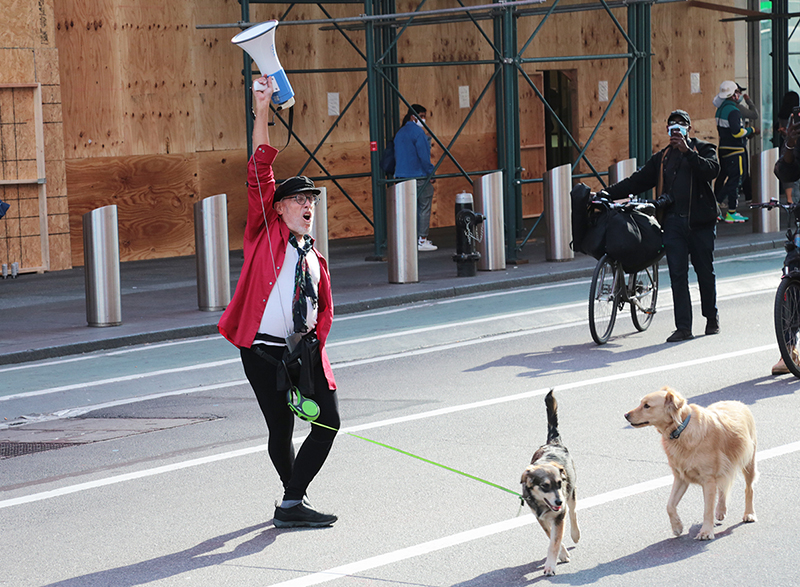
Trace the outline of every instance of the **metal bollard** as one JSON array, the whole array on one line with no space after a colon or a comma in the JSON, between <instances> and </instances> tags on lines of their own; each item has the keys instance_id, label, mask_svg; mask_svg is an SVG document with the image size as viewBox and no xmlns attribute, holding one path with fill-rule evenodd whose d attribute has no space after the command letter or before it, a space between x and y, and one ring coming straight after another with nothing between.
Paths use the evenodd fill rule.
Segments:
<instances>
[{"instance_id":1,"label":"metal bollard","mask_svg":"<svg viewBox=\"0 0 800 587\"><path fill-rule=\"evenodd\" d=\"M773 170L779 156L779 148L772 148L751 156L752 203L765 203L774 198L780 200L780 184ZM772 210L758 209L752 209L753 229L754 233L780 232L780 210L776 208Z\"/></svg>"},{"instance_id":2,"label":"metal bollard","mask_svg":"<svg viewBox=\"0 0 800 587\"><path fill-rule=\"evenodd\" d=\"M223 311L231 301L227 201L227 194L219 194L204 199L194 204L195 239L198 306L200 311Z\"/></svg>"},{"instance_id":3,"label":"metal bollard","mask_svg":"<svg viewBox=\"0 0 800 587\"><path fill-rule=\"evenodd\" d=\"M96 209L83 215L83 233L87 321L89 326L96 327L116 326L122 324L121 309L120 262L118 228L117 205L111 205Z\"/></svg>"},{"instance_id":4,"label":"metal bollard","mask_svg":"<svg viewBox=\"0 0 800 587\"><path fill-rule=\"evenodd\" d=\"M8 278L8 265L5 263L3 263L2 266L2 278L4 279Z\"/></svg>"},{"instance_id":5,"label":"metal bollard","mask_svg":"<svg viewBox=\"0 0 800 587\"><path fill-rule=\"evenodd\" d=\"M617 162L608 167L608 181L609 185L615 184L632 175L637 170L637 162L636 158L622 160Z\"/></svg>"},{"instance_id":6,"label":"metal bollard","mask_svg":"<svg viewBox=\"0 0 800 587\"><path fill-rule=\"evenodd\" d=\"M476 194L475 203L476 212L484 216L484 239L478 243L477 249L481 256L478 261L477 268L484 271L504 270L506 267L504 221L503 182L503 171L499 171L483 176L474 186Z\"/></svg>"},{"instance_id":7,"label":"metal bollard","mask_svg":"<svg viewBox=\"0 0 800 587\"><path fill-rule=\"evenodd\" d=\"M571 201L570 194L572 179L572 168L570 163L547 171L543 177L544 183L544 212L548 228L548 232L546 240L546 260L551 261L566 261L574 258L574 253L570 246L572 238L571 229Z\"/></svg>"},{"instance_id":8,"label":"metal bollard","mask_svg":"<svg viewBox=\"0 0 800 587\"><path fill-rule=\"evenodd\" d=\"M315 247L322 255L329 262L328 231L327 202L327 189L324 187L319 187L320 191L319 198L314 214L314 219L311 232L311 236L315 241Z\"/></svg>"},{"instance_id":9,"label":"metal bollard","mask_svg":"<svg viewBox=\"0 0 800 587\"><path fill-rule=\"evenodd\" d=\"M388 279L390 283L415 283L419 281L418 272L418 260L416 216L417 207L416 194L416 180L412 179L404 182L395 184L388 189L387 196L387 226Z\"/></svg>"}]
</instances>

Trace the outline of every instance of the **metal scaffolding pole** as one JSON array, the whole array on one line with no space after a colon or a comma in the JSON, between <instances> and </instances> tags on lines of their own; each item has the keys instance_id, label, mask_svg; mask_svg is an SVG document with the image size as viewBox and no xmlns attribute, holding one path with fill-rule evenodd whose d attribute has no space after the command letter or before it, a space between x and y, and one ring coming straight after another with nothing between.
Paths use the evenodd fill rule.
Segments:
<instances>
[{"instance_id":1,"label":"metal scaffolding pole","mask_svg":"<svg viewBox=\"0 0 800 587\"><path fill-rule=\"evenodd\" d=\"M643 164L652 154L652 113L651 90L651 33L650 28L651 8L650 4L636 3L628 6L628 31L630 51L633 55L628 62L633 70L629 78L629 156Z\"/></svg>"},{"instance_id":2,"label":"metal scaffolding pole","mask_svg":"<svg viewBox=\"0 0 800 587\"><path fill-rule=\"evenodd\" d=\"M328 131L315 149L308 148L298 136L292 133L309 156L306 165L312 161L318 164L326 176L313 179L331 180L374 228L374 257L379 258L385 254L387 227L385 190L396 180L386 178L379 164L384 148L398 126L403 106L410 107L399 86L399 67L435 67L494 64L494 73L449 145L444 145L430 129L425 127L443 152L431 178L463 177L472 182L472 176L503 170L506 257L509 263L520 262L517 256L527 238L518 246L517 239L525 235L522 207L522 184L541 180L521 180L519 77L523 77L559 124L564 125L522 68L523 64L596 59L625 58L629 59L629 68L590 138L581 146L564 127L579 153L573 167L582 159L587 163L591 176L603 178L584 154L625 82L629 84L630 155L644 162L651 152L650 7L654 0L636 0L560 6L558 0L550 7L528 8L544 0L496 1L490 4L421 11L426 1L421 0L414 12L396 13L395 0L364 0L364 13L355 17L331 18L322 4L317 4L328 18L319 20L283 21L295 4L291 4L281 18L283 25L321 25L337 30L365 61L365 69L324 70L330 71L365 71L369 113L370 171L373 210L371 220L348 195L337 178L367 177L368 173L332 176L315 155L333 129ZM628 45L628 53L613 55L585 55L524 58L523 54L539 30L552 14L579 10L605 10ZM466 22L472 21L494 53L493 60L422 63L398 63L397 42L410 26L422 26L439 22ZM450 152L454 144L492 84L495 90L498 170L465 170ZM245 51L244 61L248 156L252 153L252 120L250 114L252 103L249 79L253 61ZM534 33L522 48L518 50L517 27L519 18L538 16L542 18ZM246 27L250 21L250 5L268 3L272 0L241 0L242 21L228 26ZM623 30L610 10L628 6L628 31ZM345 30L364 30L366 51L361 52ZM455 164L458 173L434 175L446 157ZM493 40L482 31L478 20L493 20ZM305 70L291 73L315 74L323 70ZM288 126L278 112L275 119Z\"/></svg>"}]
</instances>

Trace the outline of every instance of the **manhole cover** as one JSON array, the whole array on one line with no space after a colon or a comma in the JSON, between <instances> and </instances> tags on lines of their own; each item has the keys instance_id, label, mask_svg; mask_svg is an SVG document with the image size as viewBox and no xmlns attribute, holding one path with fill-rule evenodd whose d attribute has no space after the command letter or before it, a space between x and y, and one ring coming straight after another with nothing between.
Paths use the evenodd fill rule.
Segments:
<instances>
[{"instance_id":1,"label":"manhole cover","mask_svg":"<svg viewBox=\"0 0 800 587\"><path fill-rule=\"evenodd\" d=\"M16 442L2 441L0 444L0 459L19 456L77 445L77 443L64 443L42 442Z\"/></svg>"}]
</instances>

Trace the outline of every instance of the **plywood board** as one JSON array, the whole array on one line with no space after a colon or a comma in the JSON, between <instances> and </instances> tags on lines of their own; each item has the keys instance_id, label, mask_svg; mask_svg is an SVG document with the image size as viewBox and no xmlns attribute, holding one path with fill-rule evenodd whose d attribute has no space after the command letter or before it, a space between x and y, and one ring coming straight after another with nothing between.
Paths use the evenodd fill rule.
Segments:
<instances>
[{"instance_id":1,"label":"plywood board","mask_svg":"<svg viewBox=\"0 0 800 587\"><path fill-rule=\"evenodd\" d=\"M72 263L83 266L82 215L105 205L117 204L118 208L120 255L122 261L188 255L194 251L193 205L198 199L197 160L195 155L154 155L138 157L118 158L101 158L67 161L67 181L70 198L70 229L72 249Z\"/></svg>"}]
</instances>

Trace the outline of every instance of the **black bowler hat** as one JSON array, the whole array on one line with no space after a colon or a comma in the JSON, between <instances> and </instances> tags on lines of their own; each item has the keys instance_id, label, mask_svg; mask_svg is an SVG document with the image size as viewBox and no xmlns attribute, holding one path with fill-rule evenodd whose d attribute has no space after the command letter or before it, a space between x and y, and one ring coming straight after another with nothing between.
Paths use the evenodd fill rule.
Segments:
<instances>
[{"instance_id":1,"label":"black bowler hat","mask_svg":"<svg viewBox=\"0 0 800 587\"><path fill-rule=\"evenodd\" d=\"M276 202L281 200L286 197L302 192L310 192L316 195L321 193L320 189L316 188L312 180L305 176L296 176L287 179L279 185L275 192L273 200Z\"/></svg>"},{"instance_id":2,"label":"black bowler hat","mask_svg":"<svg viewBox=\"0 0 800 587\"><path fill-rule=\"evenodd\" d=\"M667 120L670 121L677 118L681 119L685 121L687 125L691 125L691 120L688 112L679 109L672 112L669 116Z\"/></svg>"}]
</instances>

